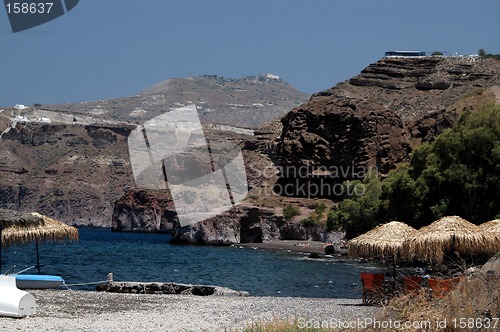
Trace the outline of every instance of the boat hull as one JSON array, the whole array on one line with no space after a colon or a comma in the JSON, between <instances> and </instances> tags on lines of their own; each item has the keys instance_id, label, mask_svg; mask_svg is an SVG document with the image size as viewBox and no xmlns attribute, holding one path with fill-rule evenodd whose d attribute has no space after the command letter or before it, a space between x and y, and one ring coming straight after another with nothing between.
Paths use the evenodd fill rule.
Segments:
<instances>
[{"instance_id":1,"label":"boat hull","mask_svg":"<svg viewBox=\"0 0 500 332\"><path fill-rule=\"evenodd\" d=\"M57 276L47 275L26 275L16 275L16 284L17 288L22 289L52 289L57 288L62 285L64 281L61 277Z\"/></svg>"},{"instance_id":2,"label":"boat hull","mask_svg":"<svg viewBox=\"0 0 500 332\"><path fill-rule=\"evenodd\" d=\"M16 287L16 281L14 276L8 276L0 275L0 316L12 317L16 317L18 318L36 314L36 305L35 298L30 294L24 291L20 290Z\"/></svg>"}]
</instances>

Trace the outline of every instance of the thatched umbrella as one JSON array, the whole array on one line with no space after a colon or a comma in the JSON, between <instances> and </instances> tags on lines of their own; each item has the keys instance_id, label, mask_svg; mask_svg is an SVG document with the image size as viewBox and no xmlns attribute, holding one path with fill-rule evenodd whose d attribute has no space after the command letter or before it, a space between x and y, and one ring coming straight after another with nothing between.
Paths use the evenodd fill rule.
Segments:
<instances>
[{"instance_id":1,"label":"thatched umbrella","mask_svg":"<svg viewBox=\"0 0 500 332\"><path fill-rule=\"evenodd\" d=\"M359 257L373 257L392 258L394 270L395 274L396 260L401 257L401 252L404 240L416 233L415 229L402 222L394 221L390 222L379 226L374 229L355 238L349 241L349 250L351 255Z\"/></svg>"},{"instance_id":2,"label":"thatched umbrella","mask_svg":"<svg viewBox=\"0 0 500 332\"><path fill-rule=\"evenodd\" d=\"M403 245L403 253L407 259L416 259L431 263L441 263L446 253L457 252L460 254L475 254L495 252L495 245L496 237L491 233L485 232L479 227L465 220L458 216L448 216L440 219L427 226L420 229L412 236L407 239Z\"/></svg>"},{"instance_id":3,"label":"thatched umbrella","mask_svg":"<svg viewBox=\"0 0 500 332\"><path fill-rule=\"evenodd\" d=\"M3 228L4 228L16 225L16 226L21 227L35 226L36 225L43 224L43 219L38 216L26 213L15 211L14 210L0 209L0 240L2 237L2 232ZM1 264L2 250L1 252L2 245L2 241L0 241L0 273L1 271Z\"/></svg>"},{"instance_id":4,"label":"thatched umbrella","mask_svg":"<svg viewBox=\"0 0 500 332\"><path fill-rule=\"evenodd\" d=\"M55 242L68 240L71 241L78 241L78 230L74 227L68 225L64 223L36 213L30 214L35 217L43 220L42 224L26 226L13 225L5 228L2 234L1 241L3 245L22 244L29 242L36 242L37 262L38 273L40 273L39 253L38 244L40 242L51 241Z\"/></svg>"},{"instance_id":5,"label":"thatched umbrella","mask_svg":"<svg viewBox=\"0 0 500 332\"><path fill-rule=\"evenodd\" d=\"M495 233L500 233L500 219L496 219L484 223L478 226L482 229L482 230Z\"/></svg>"},{"instance_id":6,"label":"thatched umbrella","mask_svg":"<svg viewBox=\"0 0 500 332\"><path fill-rule=\"evenodd\" d=\"M500 251L500 219L495 219L497 220L492 220L488 222L486 222L478 226L483 230L483 231L493 233L496 237L497 239L495 247L496 247L496 251Z\"/></svg>"}]
</instances>

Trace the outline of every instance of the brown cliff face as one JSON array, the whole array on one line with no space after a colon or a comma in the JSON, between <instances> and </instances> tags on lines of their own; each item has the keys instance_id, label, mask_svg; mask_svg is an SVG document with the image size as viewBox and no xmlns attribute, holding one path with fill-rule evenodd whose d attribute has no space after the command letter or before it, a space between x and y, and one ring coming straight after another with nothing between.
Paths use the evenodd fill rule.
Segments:
<instances>
[{"instance_id":1,"label":"brown cliff face","mask_svg":"<svg viewBox=\"0 0 500 332\"><path fill-rule=\"evenodd\" d=\"M306 163L319 166L339 166L348 167L352 165L358 165L368 167L376 167L386 173L407 156L409 149L409 135L400 118L392 111L378 104L361 101L353 104L353 100L343 99L336 99L333 104L328 97L318 96L302 107L292 110L283 120L284 126L279 148L281 165L300 165Z\"/></svg>"},{"instance_id":2,"label":"brown cliff face","mask_svg":"<svg viewBox=\"0 0 500 332\"><path fill-rule=\"evenodd\" d=\"M361 179L367 172L375 170L385 175L406 159L411 149L410 136L400 117L391 110L375 103L344 98L337 98L333 100L327 96L316 96L308 103L292 111L282 120L284 127L278 147L279 162L282 170L276 188L283 195L305 197L317 196L334 199L344 193L336 186L346 179Z\"/></svg>"},{"instance_id":3,"label":"brown cliff face","mask_svg":"<svg viewBox=\"0 0 500 332\"><path fill-rule=\"evenodd\" d=\"M323 182L339 182L352 176L337 173L338 176L318 176L314 173L320 166L329 171L349 168L376 168L379 173L386 174L408 158L413 146L423 141L430 141L445 129L451 127L458 118L464 106L462 101L470 95L500 84L500 61L473 57L434 57L394 58L388 57L368 66L359 75L328 90L316 94L306 103L294 109L283 118L283 131L279 140L277 151L280 165L283 171L279 183L282 187L288 184L296 186L302 183ZM306 171L299 176L292 171L301 168Z\"/></svg>"},{"instance_id":4,"label":"brown cliff face","mask_svg":"<svg viewBox=\"0 0 500 332\"><path fill-rule=\"evenodd\" d=\"M127 137L131 129L127 126L29 123L18 123L15 127L4 133L1 138L0 159L0 206L17 210L36 211L53 217L71 224L81 225L104 226L109 225L109 216L113 213L114 203L121 195L124 187L133 184L127 150Z\"/></svg>"}]
</instances>

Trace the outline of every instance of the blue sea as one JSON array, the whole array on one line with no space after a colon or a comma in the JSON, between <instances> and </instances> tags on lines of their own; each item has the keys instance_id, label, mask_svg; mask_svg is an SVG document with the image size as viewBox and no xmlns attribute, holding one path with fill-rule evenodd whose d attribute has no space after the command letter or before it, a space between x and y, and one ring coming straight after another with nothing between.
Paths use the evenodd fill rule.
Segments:
<instances>
[{"instance_id":1,"label":"blue sea","mask_svg":"<svg viewBox=\"0 0 500 332\"><path fill-rule=\"evenodd\" d=\"M72 243L40 243L39 247L40 255L41 273L63 276L70 289L95 290L95 285L79 285L106 280L108 272L113 272L115 281L153 281L216 285L249 292L253 296L329 297L336 298L361 298L360 272L380 271L379 267L345 258L309 259L306 254L248 248L175 245L169 244L169 235L144 233L115 233L107 229L79 229L79 241ZM2 273L14 266L13 272L18 272L36 264L35 244L29 244L2 248ZM36 274L36 267L25 272L31 274Z\"/></svg>"}]
</instances>

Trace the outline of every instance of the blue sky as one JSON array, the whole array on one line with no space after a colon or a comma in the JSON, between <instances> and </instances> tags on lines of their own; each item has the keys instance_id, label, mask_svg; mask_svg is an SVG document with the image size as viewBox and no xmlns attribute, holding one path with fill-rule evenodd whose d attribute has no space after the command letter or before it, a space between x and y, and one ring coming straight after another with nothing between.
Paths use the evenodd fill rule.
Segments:
<instances>
[{"instance_id":1,"label":"blue sky","mask_svg":"<svg viewBox=\"0 0 500 332\"><path fill-rule=\"evenodd\" d=\"M12 106L16 103L23 104L77 102L132 95L151 85L168 78L210 74L237 77L269 72L278 75L302 91L312 93L328 88L356 74L370 63L382 57L385 51L396 49L432 51L437 50L471 54L482 48L492 53L500 53L499 37L500 27L500 0L433 0L408 1L394 0L211 0L81 0L75 8L60 18L38 27L14 34L10 30L5 8L0 8L0 106Z\"/></svg>"}]
</instances>

